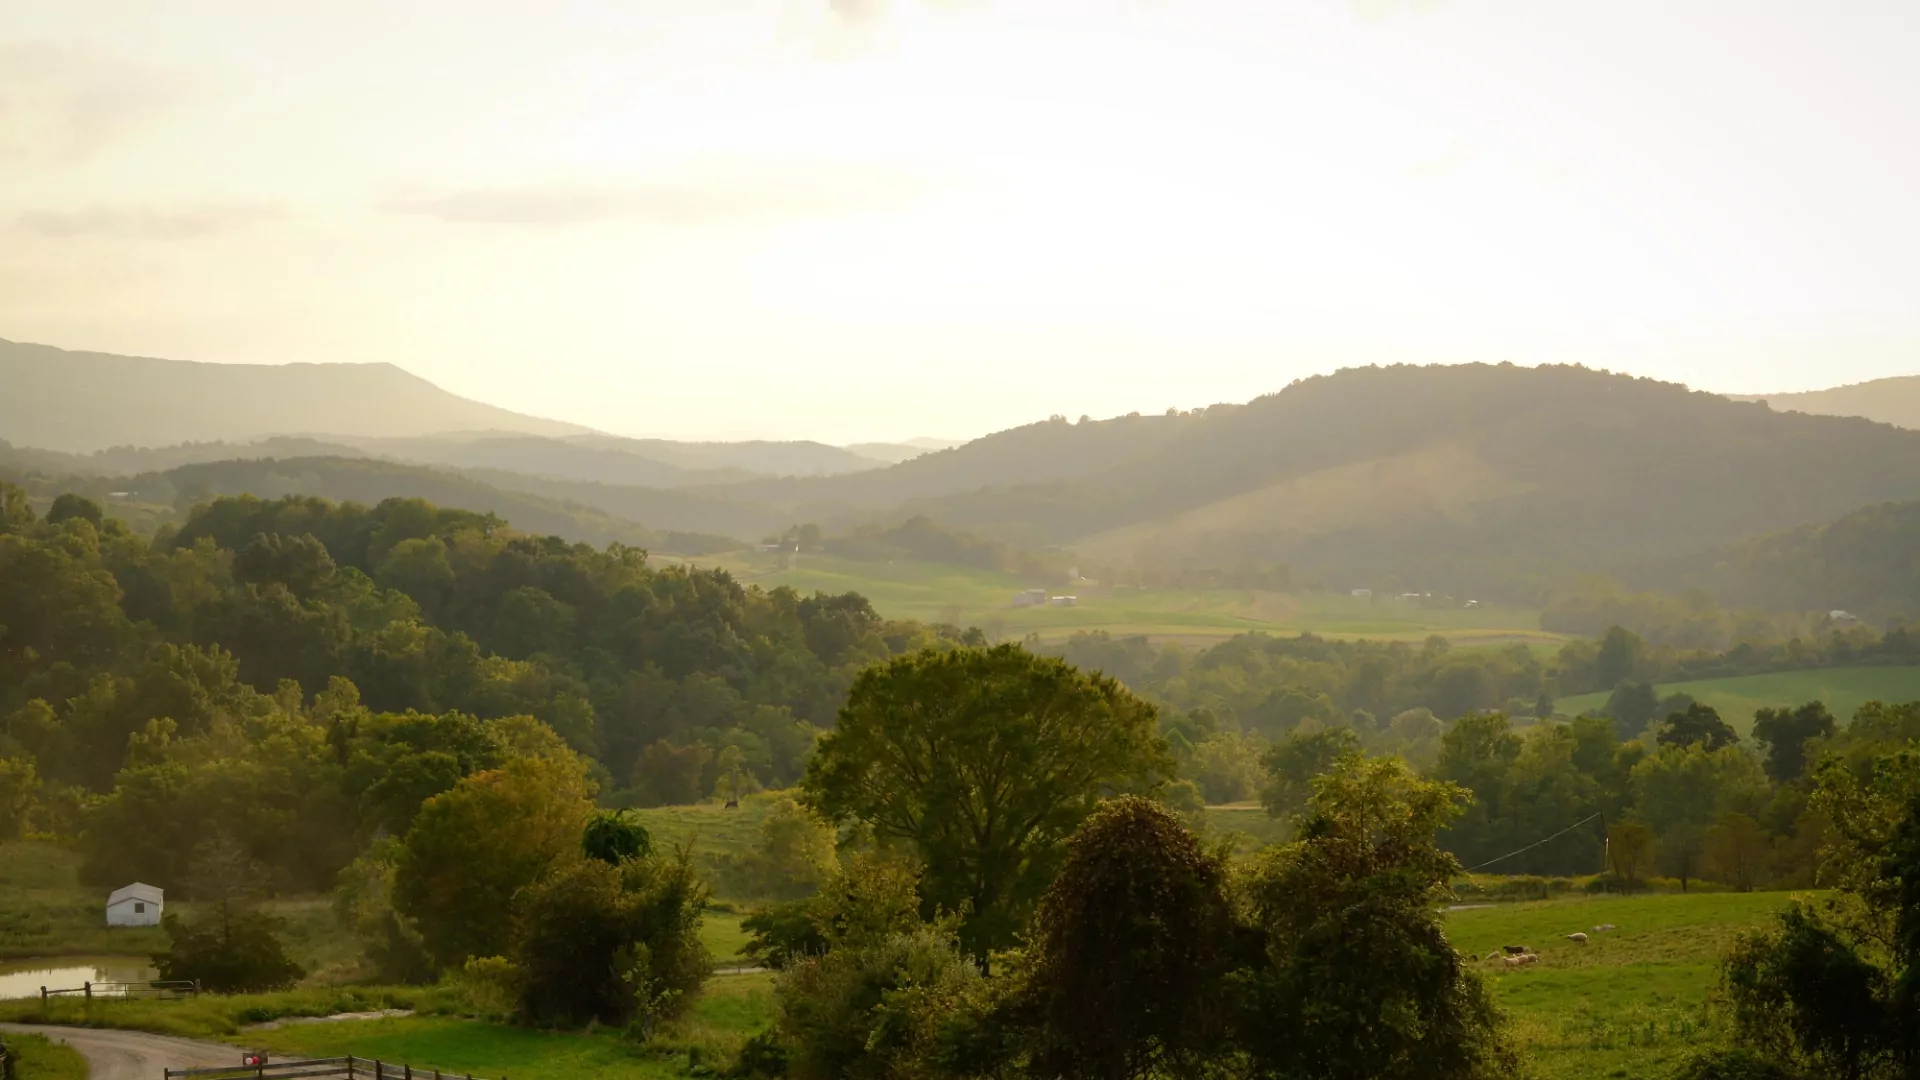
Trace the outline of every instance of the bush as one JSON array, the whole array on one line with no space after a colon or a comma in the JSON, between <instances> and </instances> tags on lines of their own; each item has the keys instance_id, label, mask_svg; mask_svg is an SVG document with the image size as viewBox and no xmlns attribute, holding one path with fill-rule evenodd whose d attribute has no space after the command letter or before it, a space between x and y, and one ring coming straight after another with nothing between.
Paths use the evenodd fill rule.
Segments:
<instances>
[{"instance_id":1,"label":"bush","mask_svg":"<svg viewBox=\"0 0 1920 1080\"><path fill-rule=\"evenodd\" d=\"M640 1021L644 1037L655 1021L682 1012L711 969L711 959L698 937L706 896L684 851L674 858L626 859L617 866L596 859L578 858L563 863L523 894L519 903L513 960L520 973L518 1015L528 1022L577 1026L597 1021L614 1025Z\"/></svg>"},{"instance_id":2,"label":"bush","mask_svg":"<svg viewBox=\"0 0 1920 1080\"><path fill-rule=\"evenodd\" d=\"M163 927L171 942L170 951L152 956L161 980L196 980L204 990L220 993L256 992L291 987L305 972L287 956L277 934L285 924L280 918L258 911L223 912L203 925L188 925L172 914L164 917Z\"/></svg>"}]
</instances>

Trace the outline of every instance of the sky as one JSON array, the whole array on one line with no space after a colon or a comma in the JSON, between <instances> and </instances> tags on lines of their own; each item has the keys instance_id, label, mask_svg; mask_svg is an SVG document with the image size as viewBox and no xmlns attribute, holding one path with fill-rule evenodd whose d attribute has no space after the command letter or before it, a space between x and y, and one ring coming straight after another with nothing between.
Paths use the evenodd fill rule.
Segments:
<instances>
[{"instance_id":1,"label":"sky","mask_svg":"<svg viewBox=\"0 0 1920 1080\"><path fill-rule=\"evenodd\" d=\"M17 0L0 13L0 337L74 348L216 362L390 361L467 397L623 434L854 440L971 436L1059 414L1105 416L1242 401L1319 372L1368 363L1576 362L1728 392L1782 392L1920 372L1920 5L1894 2L1466 0L331 0Z\"/></svg>"}]
</instances>

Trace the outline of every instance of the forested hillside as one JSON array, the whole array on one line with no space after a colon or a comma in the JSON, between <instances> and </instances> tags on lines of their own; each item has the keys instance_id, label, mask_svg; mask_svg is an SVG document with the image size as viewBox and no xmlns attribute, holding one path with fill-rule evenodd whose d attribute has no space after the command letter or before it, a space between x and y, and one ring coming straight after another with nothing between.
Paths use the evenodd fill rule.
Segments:
<instances>
[{"instance_id":1,"label":"forested hillside","mask_svg":"<svg viewBox=\"0 0 1920 1080\"><path fill-rule=\"evenodd\" d=\"M1556 578L1640 555L1679 555L1748 535L1830 518L1872 502L1920 495L1920 434L1855 419L1786 414L1669 384L1578 368L1470 365L1355 369L1307 380L1241 407L1080 423L1055 418L873 473L842 477L756 482L702 490L723 498L771 501L797 520L896 519L913 513L1031 545L1066 544L1094 564L1218 565L1285 563L1324 583L1509 593L1534 591Z\"/></svg>"},{"instance_id":2,"label":"forested hillside","mask_svg":"<svg viewBox=\"0 0 1920 1080\"><path fill-rule=\"evenodd\" d=\"M16 445L84 453L112 446L163 446L188 442L247 440L275 434L319 434L386 436L489 430L560 436L586 431L579 426L524 415L462 398L389 364L214 364L81 352L0 340L0 430L0 435Z\"/></svg>"},{"instance_id":3,"label":"forested hillside","mask_svg":"<svg viewBox=\"0 0 1920 1080\"><path fill-rule=\"evenodd\" d=\"M392 498L424 498L448 507L523 522L528 529L596 546L614 542L684 554L701 554L738 548L740 541L717 535L653 529L595 507L536 493L543 485L530 483L535 492L510 491L458 473L367 458L314 457L219 460L130 475L79 475L39 471L27 464L47 457L0 448L0 479L9 479L43 502L70 490L109 506L147 530L162 521L175 520L197 502L214 496L247 495L268 498L297 495L375 503ZM523 474L501 474L511 482L528 482Z\"/></svg>"},{"instance_id":4,"label":"forested hillside","mask_svg":"<svg viewBox=\"0 0 1920 1080\"><path fill-rule=\"evenodd\" d=\"M1657 562L1637 568L1630 578L1644 588L1707 590L1724 604L1774 611L1827 611L1838 609L1875 621L1920 617L1920 501L1873 504L1833 520L1746 539L1682 559Z\"/></svg>"},{"instance_id":5,"label":"forested hillside","mask_svg":"<svg viewBox=\"0 0 1920 1080\"><path fill-rule=\"evenodd\" d=\"M943 631L880 620L863 599L743 588L723 572L654 567L634 548L597 549L517 532L497 519L400 498L371 507L306 497L214 499L182 526L146 540L75 495L60 499L44 518L33 514L18 488L0 488L0 759L28 757L54 815L112 792L106 820L165 824L164 835L145 828L88 830L94 861L177 881L188 853L217 827L229 828L288 886L323 888L373 829L486 764L502 745L537 746L546 728L591 762L603 788L630 802L690 802L710 792L723 769L771 786L791 783L861 667L941 640ZM338 772L357 753L372 755L361 771Z\"/></svg>"},{"instance_id":6,"label":"forested hillside","mask_svg":"<svg viewBox=\"0 0 1920 1080\"><path fill-rule=\"evenodd\" d=\"M1912 429L1920 428L1920 376L1900 376L1814 391L1744 396L1738 396L1734 400L1763 402L1777 412L1797 411L1811 414L1858 417Z\"/></svg>"}]
</instances>

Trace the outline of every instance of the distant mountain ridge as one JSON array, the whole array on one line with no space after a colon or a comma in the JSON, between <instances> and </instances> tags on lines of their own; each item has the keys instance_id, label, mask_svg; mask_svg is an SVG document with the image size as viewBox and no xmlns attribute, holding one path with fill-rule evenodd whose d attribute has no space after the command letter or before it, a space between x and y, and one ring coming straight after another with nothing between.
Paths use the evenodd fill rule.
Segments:
<instances>
[{"instance_id":1,"label":"distant mountain ridge","mask_svg":"<svg viewBox=\"0 0 1920 1080\"><path fill-rule=\"evenodd\" d=\"M1813 414L1863 418L1900 427L1920 430L1920 375L1891 377L1821 390L1804 392L1734 396L1732 400L1764 403L1777 411L1796 411Z\"/></svg>"},{"instance_id":2,"label":"distant mountain ridge","mask_svg":"<svg viewBox=\"0 0 1920 1080\"><path fill-rule=\"evenodd\" d=\"M588 433L589 428L530 416L463 398L390 364L214 364L67 350L0 340L0 437L18 446L84 453L115 446L165 446L193 442L249 440L272 435L316 435L386 437L494 430L555 437Z\"/></svg>"}]
</instances>

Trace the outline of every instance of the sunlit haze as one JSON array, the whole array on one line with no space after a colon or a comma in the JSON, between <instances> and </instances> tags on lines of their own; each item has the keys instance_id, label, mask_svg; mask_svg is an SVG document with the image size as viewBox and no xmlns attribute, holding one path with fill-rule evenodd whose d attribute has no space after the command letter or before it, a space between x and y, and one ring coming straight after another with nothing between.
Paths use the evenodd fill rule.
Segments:
<instances>
[{"instance_id":1,"label":"sunlit haze","mask_svg":"<svg viewBox=\"0 0 1920 1080\"><path fill-rule=\"evenodd\" d=\"M491 404L628 434L864 439L970 436L1059 413L1100 416L1242 400L1344 365L1397 362L1581 362L1734 393L1805 389L1920 371L1920 150L1910 135L1920 96L1920 7L1909 3L1411 3L1097 0L502 3L65 0L11 3L0 17L0 337L82 349L221 362L387 361Z\"/></svg>"}]
</instances>

